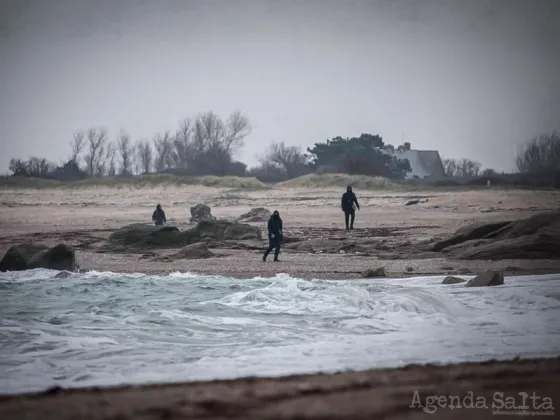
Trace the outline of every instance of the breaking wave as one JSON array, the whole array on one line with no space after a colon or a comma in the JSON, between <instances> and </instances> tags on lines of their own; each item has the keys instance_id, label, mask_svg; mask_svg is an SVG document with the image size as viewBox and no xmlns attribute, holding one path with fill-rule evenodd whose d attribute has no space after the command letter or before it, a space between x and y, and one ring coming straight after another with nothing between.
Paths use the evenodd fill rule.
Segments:
<instances>
[{"instance_id":1,"label":"breaking wave","mask_svg":"<svg viewBox=\"0 0 560 420\"><path fill-rule=\"evenodd\" d=\"M272 278L239 279L181 273L159 276L105 272L74 274L67 278L56 278L57 271L31 270L0 274L0 381L0 393L16 393L41 390L51 386L76 387L241 377L251 375L266 376L399 366L410 363L439 363L514 357L557 355L560 351L560 275L516 277L507 279L504 286L485 288L465 288L463 284L441 285L442 277L347 281L303 280L280 274Z\"/></svg>"}]
</instances>

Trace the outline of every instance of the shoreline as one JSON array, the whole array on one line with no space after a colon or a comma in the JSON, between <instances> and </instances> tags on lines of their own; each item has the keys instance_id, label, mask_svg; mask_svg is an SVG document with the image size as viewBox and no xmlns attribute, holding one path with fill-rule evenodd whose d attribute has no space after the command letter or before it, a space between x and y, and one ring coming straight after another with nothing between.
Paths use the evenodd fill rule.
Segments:
<instances>
[{"instance_id":1,"label":"shoreline","mask_svg":"<svg viewBox=\"0 0 560 420\"><path fill-rule=\"evenodd\" d=\"M500 405L506 397L514 398L517 404L513 409L520 410L520 393L537 394L542 405L547 397L552 401L554 414L558 414L560 397L560 357L520 358L449 364L408 365L400 367L324 374L320 373L277 377L250 377L222 380L63 389L54 387L46 391L13 395L0 395L0 418L25 418L29 420L52 418L63 420L77 418L86 419L192 419L196 418L217 419L232 418L255 419L299 419L303 418L360 419L370 418L389 419L408 419L425 418L426 413L423 408L430 410L430 417L437 419L486 419L495 418L491 405ZM430 396L441 399L453 397L463 402L464 407L451 409L426 400ZM468 396L477 400L484 399L487 403L485 408L473 408L466 403ZM537 412L551 409L539 405L525 408Z\"/></svg>"},{"instance_id":2,"label":"shoreline","mask_svg":"<svg viewBox=\"0 0 560 420\"><path fill-rule=\"evenodd\" d=\"M461 260L422 251L422 244L448 237L466 225L521 219L558 207L560 192L489 189L416 192L420 203L406 206L411 192L390 194L386 191L357 191L362 210L357 214L354 237L349 240L341 230L343 220L339 209L340 191L331 189L282 189L271 191L249 191L190 186L126 190L105 188L42 191L2 190L0 198L4 204L0 217L0 253L5 252L9 247L28 241L48 246L65 243L74 247L77 262L83 270L164 275L177 272L227 276L242 279L257 277L270 278L280 273L307 280L373 280L454 275L468 278L486 270L502 272L506 277L533 275L560 274L560 259ZM471 391L491 398L494 392L536 392L542 396L553 395L557 415L560 410L560 362L559 358L475 362L445 365L419 365L390 369L271 378L243 378L227 381L196 382L75 390L56 390L38 395L0 396L0 418L112 420L140 419L144 420L201 418L210 419L372 419L425 419L427 412L409 409L415 389L423 395L465 395ZM302 239L303 248L284 248L280 263L261 261L265 241L247 249L210 248L214 256L202 259L168 258L176 249L156 249L135 253L103 253L98 251L112 232L128 224L148 222L154 205L162 202L170 224L184 230L190 228L189 208L200 203L210 206L215 217L234 220L252 208L279 209L284 221L286 235ZM459 410L439 409L429 416L434 419L469 420L476 416L477 420L496 419L491 410ZM353 242L358 247L374 241L367 256L337 251L337 241ZM363 270L384 267L386 277L367 279L360 277ZM266 222L256 222L251 225L264 229ZM524 257L522 251L508 255Z\"/></svg>"}]
</instances>

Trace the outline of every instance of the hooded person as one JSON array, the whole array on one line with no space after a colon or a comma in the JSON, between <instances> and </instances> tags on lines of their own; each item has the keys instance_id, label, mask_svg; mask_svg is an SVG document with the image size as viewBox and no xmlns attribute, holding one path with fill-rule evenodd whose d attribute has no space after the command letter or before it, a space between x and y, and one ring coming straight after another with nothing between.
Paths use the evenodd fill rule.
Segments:
<instances>
[{"instance_id":1,"label":"hooded person","mask_svg":"<svg viewBox=\"0 0 560 420\"><path fill-rule=\"evenodd\" d=\"M278 258L283 238L282 227L283 229L283 223L278 211L276 209L268 220L268 224L267 226L268 230L269 246L266 250L263 256L263 261L266 261L267 257L271 253L273 249L275 250L274 261L279 261Z\"/></svg>"},{"instance_id":2,"label":"hooded person","mask_svg":"<svg viewBox=\"0 0 560 420\"><path fill-rule=\"evenodd\" d=\"M346 231L355 229L353 226L355 218L355 208L360 209L360 207L355 194L352 189L349 185L346 192L342 195L341 202L341 208L344 213L345 217L345 223Z\"/></svg>"},{"instance_id":3,"label":"hooded person","mask_svg":"<svg viewBox=\"0 0 560 420\"><path fill-rule=\"evenodd\" d=\"M163 226L166 221L166 216L160 204L157 204L156 208L153 213L152 216L152 220L155 224L157 226Z\"/></svg>"}]
</instances>

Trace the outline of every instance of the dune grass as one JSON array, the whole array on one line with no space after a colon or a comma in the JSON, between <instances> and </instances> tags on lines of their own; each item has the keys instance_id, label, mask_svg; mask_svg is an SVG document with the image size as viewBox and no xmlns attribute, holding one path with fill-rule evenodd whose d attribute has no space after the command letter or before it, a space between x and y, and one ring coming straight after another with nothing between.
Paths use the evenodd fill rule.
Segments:
<instances>
[{"instance_id":1,"label":"dune grass","mask_svg":"<svg viewBox=\"0 0 560 420\"><path fill-rule=\"evenodd\" d=\"M277 187L302 188L344 188L350 186L361 189L377 189L390 190L407 189L411 187L401 183L395 182L386 178L357 175L337 174L310 174L279 183Z\"/></svg>"},{"instance_id":2,"label":"dune grass","mask_svg":"<svg viewBox=\"0 0 560 420\"><path fill-rule=\"evenodd\" d=\"M16 177L0 177L0 187L9 188L46 189L47 188L63 188L67 189L78 188L103 187L116 188L147 188L161 186L169 186L200 185L217 188L243 189L243 190L271 188L255 178L226 176L227 177L211 176L193 177L168 174L148 174L128 177L109 177L91 178L79 181L65 182L45 179Z\"/></svg>"}]
</instances>

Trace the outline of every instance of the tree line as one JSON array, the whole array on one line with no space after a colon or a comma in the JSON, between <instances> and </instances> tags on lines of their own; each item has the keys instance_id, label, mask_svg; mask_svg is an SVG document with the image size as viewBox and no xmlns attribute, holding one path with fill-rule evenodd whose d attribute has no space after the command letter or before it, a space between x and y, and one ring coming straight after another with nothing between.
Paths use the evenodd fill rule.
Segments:
<instances>
[{"instance_id":1,"label":"tree line","mask_svg":"<svg viewBox=\"0 0 560 420\"><path fill-rule=\"evenodd\" d=\"M246 164L235 159L236 154L244 148L245 138L253 131L248 117L239 111L234 111L225 120L211 110L193 117L186 118L179 123L175 131L167 130L156 134L150 139L140 139L133 141L128 133L122 129L112 140L104 127L95 127L77 131L70 141L70 155L64 163L57 165L43 158L11 159L10 170L14 176L48 178L68 181L103 176L129 176L154 172L198 176L210 175L223 176L253 176L264 182L277 182L312 173L341 173L380 176L395 179L402 179L411 171L410 162L397 152L410 150L410 143L404 143L396 147L383 141L382 137L376 134L362 134L357 137L335 137L306 148L288 145L284 142L273 142L259 158L259 165L248 169ZM555 131L548 135L540 135L532 139L516 158L517 171L523 173L560 171L560 131ZM467 159L444 159L442 163L446 177L467 177L486 176L496 174L492 169L482 169L480 163Z\"/></svg>"}]
</instances>

